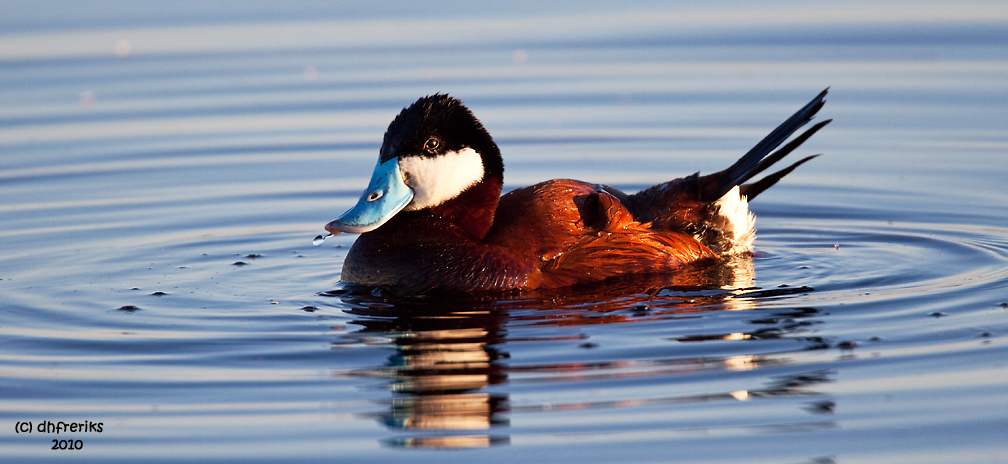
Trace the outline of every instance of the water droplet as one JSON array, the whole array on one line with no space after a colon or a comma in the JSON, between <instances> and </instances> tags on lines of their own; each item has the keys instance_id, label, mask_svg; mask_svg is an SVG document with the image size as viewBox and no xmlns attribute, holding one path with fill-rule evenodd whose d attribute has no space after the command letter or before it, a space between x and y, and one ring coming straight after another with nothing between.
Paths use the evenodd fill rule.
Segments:
<instances>
[{"instance_id":1,"label":"water droplet","mask_svg":"<svg viewBox=\"0 0 1008 464\"><path fill-rule=\"evenodd\" d=\"M319 235L314 238L312 242L313 246L317 247L321 246L325 239L329 237L333 236L333 234L327 234L325 235Z\"/></svg>"}]
</instances>

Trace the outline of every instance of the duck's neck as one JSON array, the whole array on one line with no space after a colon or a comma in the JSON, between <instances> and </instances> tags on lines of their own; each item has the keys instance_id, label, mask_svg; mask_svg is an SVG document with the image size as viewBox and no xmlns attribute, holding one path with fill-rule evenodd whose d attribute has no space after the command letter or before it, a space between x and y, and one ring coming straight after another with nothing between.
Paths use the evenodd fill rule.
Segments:
<instances>
[{"instance_id":1,"label":"duck's neck","mask_svg":"<svg viewBox=\"0 0 1008 464\"><path fill-rule=\"evenodd\" d=\"M487 235L493 224L495 212L499 201L502 188L502 182L494 178L488 178L465 191L457 197L441 205L437 210L437 214L460 230L465 235L475 241L481 241Z\"/></svg>"},{"instance_id":2,"label":"duck's neck","mask_svg":"<svg viewBox=\"0 0 1008 464\"><path fill-rule=\"evenodd\" d=\"M419 210L401 212L379 229L411 230L415 232L426 228L423 233L435 233L442 232L458 234L477 242L482 241L492 227L495 213L503 183L498 179L489 177L462 192L458 196L435 207Z\"/></svg>"}]
</instances>

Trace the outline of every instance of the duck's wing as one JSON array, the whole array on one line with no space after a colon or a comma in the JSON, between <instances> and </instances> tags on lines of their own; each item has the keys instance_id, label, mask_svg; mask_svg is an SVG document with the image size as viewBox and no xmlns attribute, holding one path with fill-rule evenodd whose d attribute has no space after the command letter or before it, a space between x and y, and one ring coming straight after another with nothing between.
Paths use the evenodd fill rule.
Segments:
<instances>
[{"instance_id":1,"label":"duck's wing","mask_svg":"<svg viewBox=\"0 0 1008 464\"><path fill-rule=\"evenodd\" d=\"M601 281L615 277L642 274L670 272L685 264L708 258L715 259L716 255L692 236L676 232L656 230L636 220L621 199L622 194L602 185L563 179L558 179L515 190L502 197L495 216L495 226L482 243L529 266L527 288L554 288Z\"/></svg>"},{"instance_id":2,"label":"duck's wing","mask_svg":"<svg viewBox=\"0 0 1008 464\"><path fill-rule=\"evenodd\" d=\"M583 234L569 246L543 261L540 270L542 281L538 287L556 287L600 281L626 275L668 273L674 271L685 265L717 257L714 253L692 236L676 232L655 230L637 221L619 198L603 189L587 196L581 209L585 229Z\"/></svg>"}]
</instances>

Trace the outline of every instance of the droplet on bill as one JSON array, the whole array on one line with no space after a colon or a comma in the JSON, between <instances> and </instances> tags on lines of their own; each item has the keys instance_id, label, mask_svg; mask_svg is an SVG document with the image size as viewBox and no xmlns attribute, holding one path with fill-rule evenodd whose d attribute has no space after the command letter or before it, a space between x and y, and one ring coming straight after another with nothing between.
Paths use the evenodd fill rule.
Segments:
<instances>
[{"instance_id":1,"label":"droplet on bill","mask_svg":"<svg viewBox=\"0 0 1008 464\"><path fill-rule=\"evenodd\" d=\"M333 234L327 234L325 235L319 235L314 238L312 242L313 246L317 247L321 246L325 239L329 237L333 236Z\"/></svg>"}]
</instances>

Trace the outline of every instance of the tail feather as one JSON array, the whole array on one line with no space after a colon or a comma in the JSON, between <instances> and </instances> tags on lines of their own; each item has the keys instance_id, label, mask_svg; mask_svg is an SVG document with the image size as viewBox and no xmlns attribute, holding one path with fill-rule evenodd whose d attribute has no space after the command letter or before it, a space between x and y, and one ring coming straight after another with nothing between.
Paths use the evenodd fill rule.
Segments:
<instances>
[{"instance_id":1,"label":"tail feather","mask_svg":"<svg viewBox=\"0 0 1008 464\"><path fill-rule=\"evenodd\" d=\"M722 171L702 176L698 173L656 185L630 195L610 189L608 191L626 205L636 221L651 224L651 229L676 231L697 237L714 251L736 249L734 245L747 235L752 226L747 207L747 201L764 191L800 165L816 156L807 157L758 181L745 183L788 155L831 120L819 122L782 146L784 142L811 120L824 104L827 88L773 131L729 168ZM737 186L738 194L728 196L744 195L746 199L724 197ZM740 201L739 206L731 206Z\"/></svg>"},{"instance_id":2,"label":"tail feather","mask_svg":"<svg viewBox=\"0 0 1008 464\"><path fill-rule=\"evenodd\" d=\"M758 181L747 184L741 185L739 193L750 201L764 191L775 184L786 175L802 164L820 155L813 155L804 158L786 168L769 175L763 178Z\"/></svg>"},{"instance_id":3,"label":"tail feather","mask_svg":"<svg viewBox=\"0 0 1008 464\"><path fill-rule=\"evenodd\" d=\"M754 177L769 167L782 159L793 151L824 126L832 122L832 118L818 123L801 134L776 151L771 154L762 160L756 167L742 182L745 182ZM800 164L809 159L806 159L796 164Z\"/></svg>"},{"instance_id":4,"label":"tail feather","mask_svg":"<svg viewBox=\"0 0 1008 464\"><path fill-rule=\"evenodd\" d=\"M770 154L794 133L809 122L825 103L825 97L829 89L827 88L815 98L780 125L730 167L722 171L701 178L701 199L707 201L714 201L720 198L733 188L743 183L775 162L794 149L829 121L818 124L794 140L795 143L783 147L779 156Z\"/></svg>"}]
</instances>

